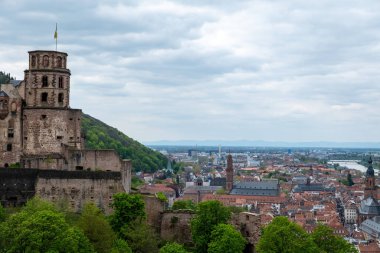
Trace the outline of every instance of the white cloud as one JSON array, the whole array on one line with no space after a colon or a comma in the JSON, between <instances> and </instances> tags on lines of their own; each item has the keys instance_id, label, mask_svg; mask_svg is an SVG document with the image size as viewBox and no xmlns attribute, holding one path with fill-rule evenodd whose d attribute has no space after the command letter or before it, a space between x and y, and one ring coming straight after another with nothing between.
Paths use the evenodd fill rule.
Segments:
<instances>
[{"instance_id":1,"label":"white cloud","mask_svg":"<svg viewBox=\"0 0 380 253\"><path fill-rule=\"evenodd\" d=\"M377 129L380 122L380 87L378 70L380 66L379 44L380 2L374 0L352 1L225 1L69 1L51 2L46 0L26 1L8 1L0 0L4 9L1 19L0 68L21 78L27 63L27 51L37 49L53 49L55 45L52 38L55 22L59 23L59 49L69 52L69 66L72 72L72 93L71 104L114 126L140 141L166 139L257 139L295 141L318 140L347 141L379 141L380 133Z\"/></svg>"}]
</instances>

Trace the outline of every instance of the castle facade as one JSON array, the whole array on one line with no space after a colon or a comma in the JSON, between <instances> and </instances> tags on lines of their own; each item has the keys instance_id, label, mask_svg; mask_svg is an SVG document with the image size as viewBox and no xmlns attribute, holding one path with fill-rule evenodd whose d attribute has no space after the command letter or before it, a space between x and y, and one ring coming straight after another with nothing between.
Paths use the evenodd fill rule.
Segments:
<instances>
[{"instance_id":1,"label":"castle facade","mask_svg":"<svg viewBox=\"0 0 380 253\"><path fill-rule=\"evenodd\" d=\"M93 201L100 205L107 206L112 199L112 194L121 191L130 192L131 162L127 160L122 160L114 150L90 150L84 148L84 137L81 131L81 122L82 110L70 108L70 71L67 67L67 54L63 52L38 50L29 52L29 68L25 71L24 81L13 81L9 84L0 84L0 166L5 168L0 170L0 174L4 172L3 183L0 187L0 199L3 205L16 205L24 203L30 196L36 194L53 201L63 198L68 198L73 209L77 210L84 201ZM28 178L26 185L32 184L34 186L28 188L28 194L23 194L12 180L17 180L17 173L6 168L16 166L21 167L19 176L21 181L24 175ZM12 181L13 186L7 184Z\"/></svg>"}]
</instances>

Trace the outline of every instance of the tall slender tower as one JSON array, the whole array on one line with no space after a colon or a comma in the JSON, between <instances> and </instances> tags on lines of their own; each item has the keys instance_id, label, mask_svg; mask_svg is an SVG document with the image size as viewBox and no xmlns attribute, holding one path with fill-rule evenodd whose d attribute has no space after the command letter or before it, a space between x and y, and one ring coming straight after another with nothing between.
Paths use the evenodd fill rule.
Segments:
<instances>
[{"instance_id":1,"label":"tall slender tower","mask_svg":"<svg viewBox=\"0 0 380 253\"><path fill-rule=\"evenodd\" d=\"M233 186L233 162L231 154L230 153L227 157L227 161L226 176L226 189L229 193L232 190Z\"/></svg>"},{"instance_id":2,"label":"tall slender tower","mask_svg":"<svg viewBox=\"0 0 380 253\"><path fill-rule=\"evenodd\" d=\"M364 198L373 197L371 198L377 199L376 192L376 187L374 171L372 164L372 157L370 157L368 163L369 163L368 168L366 172L365 184L364 195L365 195Z\"/></svg>"}]
</instances>

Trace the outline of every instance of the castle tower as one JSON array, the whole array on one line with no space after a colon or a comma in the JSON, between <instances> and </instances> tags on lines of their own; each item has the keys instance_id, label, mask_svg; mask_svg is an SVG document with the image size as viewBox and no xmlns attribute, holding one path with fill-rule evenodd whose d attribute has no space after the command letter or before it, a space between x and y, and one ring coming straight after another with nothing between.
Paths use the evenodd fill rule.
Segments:
<instances>
[{"instance_id":1,"label":"castle tower","mask_svg":"<svg viewBox=\"0 0 380 253\"><path fill-rule=\"evenodd\" d=\"M22 162L25 167L32 167L45 168L40 162L34 164L30 162L37 154L44 163L48 162L46 168L65 168L67 161L67 149L81 149L83 146L81 135L81 110L69 108L70 82L70 71L67 67L67 54L63 52L38 50L29 52L29 69L25 71L25 84L23 88L20 92L25 102L22 118L22 131L23 153Z\"/></svg>"},{"instance_id":2,"label":"castle tower","mask_svg":"<svg viewBox=\"0 0 380 253\"><path fill-rule=\"evenodd\" d=\"M229 193L232 190L233 186L233 162L231 154L230 153L227 157L227 161L226 176L226 189Z\"/></svg>"},{"instance_id":3,"label":"castle tower","mask_svg":"<svg viewBox=\"0 0 380 253\"><path fill-rule=\"evenodd\" d=\"M38 50L38 51L29 51L29 69L25 71L25 84L24 97L27 107L38 107L61 108L65 108L69 107L70 79L70 70L66 68L67 58L67 54L63 52L51 51L44 51Z\"/></svg>"},{"instance_id":4,"label":"castle tower","mask_svg":"<svg viewBox=\"0 0 380 253\"><path fill-rule=\"evenodd\" d=\"M372 157L370 157L368 163L369 163L368 168L366 172L365 185L364 194L364 198L366 198L371 197L375 199L377 198L376 193L376 185L374 171L372 164Z\"/></svg>"}]
</instances>

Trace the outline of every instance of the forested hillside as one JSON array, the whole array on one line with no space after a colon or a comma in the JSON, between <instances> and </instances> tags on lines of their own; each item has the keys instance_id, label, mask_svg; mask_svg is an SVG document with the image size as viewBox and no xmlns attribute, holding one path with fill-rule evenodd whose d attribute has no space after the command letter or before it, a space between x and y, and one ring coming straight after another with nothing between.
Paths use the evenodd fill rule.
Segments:
<instances>
[{"instance_id":1,"label":"forested hillside","mask_svg":"<svg viewBox=\"0 0 380 253\"><path fill-rule=\"evenodd\" d=\"M153 172L166 167L167 162L167 158L159 152L154 151L149 148L130 138L115 128L111 127L100 121L88 115L84 114L82 116L82 129L86 137L85 142L86 148L95 149L115 149L123 159L132 159L133 169L136 171Z\"/></svg>"}]
</instances>

